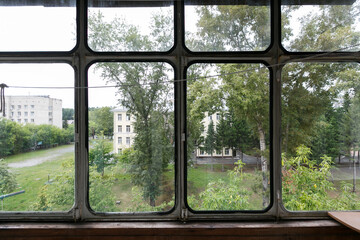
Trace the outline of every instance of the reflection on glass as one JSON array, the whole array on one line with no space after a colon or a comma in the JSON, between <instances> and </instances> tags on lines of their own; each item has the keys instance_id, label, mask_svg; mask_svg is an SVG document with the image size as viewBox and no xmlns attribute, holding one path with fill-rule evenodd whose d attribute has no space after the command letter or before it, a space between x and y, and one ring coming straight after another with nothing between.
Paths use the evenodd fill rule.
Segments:
<instances>
[{"instance_id":1,"label":"reflection on glass","mask_svg":"<svg viewBox=\"0 0 360 240\"><path fill-rule=\"evenodd\" d=\"M328 5L287 5L288 0L283 0L282 13L282 44L287 50L297 52L320 51L360 51L359 40L360 32L359 25L359 11L360 1L337 1L336 4Z\"/></svg>"},{"instance_id":2,"label":"reflection on glass","mask_svg":"<svg viewBox=\"0 0 360 240\"><path fill-rule=\"evenodd\" d=\"M89 0L88 24L89 40L88 44L92 50L109 52L116 51L165 51L170 50L174 43L174 27L173 6L171 2L164 1L162 5L149 4L153 7L145 7L143 2L136 3L136 1L130 2L123 2L111 3L108 1L97 1Z\"/></svg>"},{"instance_id":3,"label":"reflection on glass","mask_svg":"<svg viewBox=\"0 0 360 240\"><path fill-rule=\"evenodd\" d=\"M284 67L282 75L282 165L282 179L283 203L286 209L293 211L346 210L360 209L360 196L356 186L360 183L359 176L359 154L360 100L358 91L360 84L359 78L360 74L359 65L354 63L291 63Z\"/></svg>"},{"instance_id":4,"label":"reflection on glass","mask_svg":"<svg viewBox=\"0 0 360 240\"><path fill-rule=\"evenodd\" d=\"M269 206L269 188L270 184L269 169L269 71L263 64L193 64L188 70L187 95L187 109L188 149L187 158L188 162L187 175L187 203L194 210L262 210Z\"/></svg>"},{"instance_id":5,"label":"reflection on glass","mask_svg":"<svg viewBox=\"0 0 360 240\"><path fill-rule=\"evenodd\" d=\"M258 5L257 1L246 1L246 4L240 5L226 5L228 1L217 1L219 5L210 5L203 1L204 5L197 5L190 0L185 2L185 36L186 46L193 51L264 51L270 44L270 1L261 1L264 5Z\"/></svg>"},{"instance_id":6,"label":"reflection on glass","mask_svg":"<svg viewBox=\"0 0 360 240\"><path fill-rule=\"evenodd\" d=\"M90 206L95 212L148 212L169 211L174 205L174 110L173 82L169 82L173 77L174 73L169 64L158 62L135 62L131 63L99 63L92 65L89 71L89 144L90 148L89 153L90 176L89 195ZM95 85L98 88L90 88Z\"/></svg>"},{"instance_id":7,"label":"reflection on glass","mask_svg":"<svg viewBox=\"0 0 360 240\"><path fill-rule=\"evenodd\" d=\"M75 0L71 0L64 4L60 4L52 6L49 6L49 1L37 1L37 4L33 4L22 1L25 5L17 5L18 1L6 1L6 5L0 4L0 51L69 51L75 46L76 40L75 34L76 32L76 15Z\"/></svg>"},{"instance_id":8,"label":"reflection on glass","mask_svg":"<svg viewBox=\"0 0 360 240\"><path fill-rule=\"evenodd\" d=\"M0 121L0 198L2 211L69 211L74 203L74 91L74 72L71 66L64 64L0 64L0 70L2 81L9 87L5 89L5 116L1 112Z\"/></svg>"}]
</instances>

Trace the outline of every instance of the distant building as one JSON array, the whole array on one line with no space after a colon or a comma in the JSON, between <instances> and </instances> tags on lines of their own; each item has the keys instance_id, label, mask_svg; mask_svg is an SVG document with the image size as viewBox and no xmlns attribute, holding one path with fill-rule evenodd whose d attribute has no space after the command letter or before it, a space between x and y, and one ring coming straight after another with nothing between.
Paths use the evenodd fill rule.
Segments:
<instances>
[{"instance_id":1,"label":"distant building","mask_svg":"<svg viewBox=\"0 0 360 240\"><path fill-rule=\"evenodd\" d=\"M112 110L114 114L114 138L113 142L114 146L114 151L118 152L116 153L121 153L123 149L129 148L132 146L133 142L135 136L133 122L134 124L135 120L131 114L127 112L127 109L123 108L118 108L120 109L116 109Z\"/></svg>"},{"instance_id":2,"label":"distant building","mask_svg":"<svg viewBox=\"0 0 360 240\"><path fill-rule=\"evenodd\" d=\"M204 138L205 140L208 129L208 127L211 121L213 121L214 126L214 130L216 131L216 127L220 120L221 116L221 114L219 113L215 113L211 115L209 115L206 111L205 115L207 116L203 119L202 123L204 127L203 130L202 135ZM219 157L223 156L225 157L229 157L233 155L233 153L232 149L226 148L221 149L223 150L214 151L213 153L213 157ZM199 157L208 157L212 155L207 153L206 152L203 147L204 146L200 146L197 150L196 148L196 156Z\"/></svg>"},{"instance_id":3,"label":"distant building","mask_svg":"<svg viewBox=\"0 0 360 240\"><path fill-rule=\"evenodd\" d=\"M6 118L19 123L25 124L30 123L38 125L42 124L46 124L53 125L59 128L62 128L62 100L58 99L50 98L50 96L5 96L5 110Z\"/></svg>"},{"instance_id":4,"label":"distant building","mask_svg":"<svg viewBox=\"0 0 360 240\"><path fill-rule=\"evenodd\" d=\"M136 120L127 111L127 109L124 108L112 109L113 114L114 112L114 136L113 141L114 149L117 153L121 153L123 149L129 148L132 146L135 135L133 124ZM220 120L220 113L215 113L209 116L207 112L205 117L202 122L204 126L204 130L202 135L205 139L208 127L212 119L214 124L214 128L216 131L216 126ZM233 155L233 150L228 148L224 148L219 151L214 151L213 157L229 157ZM196 151L196 157L208 157L211 156L204 151L201 145Z\"/></svg>"}]
</instances>

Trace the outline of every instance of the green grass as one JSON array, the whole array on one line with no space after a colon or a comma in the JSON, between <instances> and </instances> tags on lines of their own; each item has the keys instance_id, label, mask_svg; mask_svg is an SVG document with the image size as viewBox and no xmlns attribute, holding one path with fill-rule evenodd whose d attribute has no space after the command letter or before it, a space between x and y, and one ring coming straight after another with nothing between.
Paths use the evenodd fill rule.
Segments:
<instances>
[{"instance_id":1,"label":"green grass","mask_svg":"<svg viewBox=\"0 0 360 240\"><path fill-rule=\"evenodd\" d=\"M49 149L45 149L23 153L18 154L4 158L5 162L8 163L13 163L18 162L25 161L29 159L50 156L53 154L54 154L60 150L66 148L67 148L71 145L64 145L58 147Z\"/></svg>"},{"instance_id":2,"label":"green grass","mask_svg":"<svg viewBox=\"0 0 360 240\"><path fill-rule=\"evenodd\" d=\"M25 190L25 193L5 199L4 202L4 211L27 211L31 210L33 204L37 201L38 195L41 189L48 181L48 177L53 178L62 171L62 163L68 160L74 160L74 152L67 152L58 157L54 160L30 167L18 168L12 168L11 170L16 176L18 187L15 191ZM207 185L211 182L222 180L226 182L229 181L228 170L233 169L234 165L228 165L214 164L211 169L211 165L197 165L194 167L189 167L187 173L187 185L188 195L197 195L206 189ZM115 180L112 189L117 201L121 201L119 207L119 211L123 211L133 204L131 176L120 165L106 169L105 174L114 174ZM156 199L157 204L164 202L168 202L174 197L174 167L171 165L164 171L161 189L164 193ZM57 148L37 151L21 154L7 158L5 162L15 162L24 161L32 158L50 156L60 150L69 146L62 146ZM253 207L252 209L262 209L262 199L261 195L257 193L253 193L250 200ZM334 178L335 188L340 189L340 182L339 178L345 177L345 173L335 170L336 174ZM242 187L251 190L252 185L257 181L255 177L249 177ZM249 173L254 173L254 166L245 166L244 172ZM357 182L358 195L360 199L360 178ZM330 194L335 196L341 192L337 190ZM345 181L352 184L352 180Z\"/></svg>"},{"instance_id":3,"label":"green grass","mask_svg":"<svg viewBox=\"0 0 360 240\"><path fill-rule=\"evenodd\" d=\"M49 161L35 166L30 167L18 168L10 169L15 174L18 185L17 191L25 190L25 193L4 199L4 211L27 211L31 210L32 206L37 199L39 193L41 189L46 183L48 181L48 177L51 179L61 171L61 167L62 163L70 159L74 159L74 154L71 152L65 153L61 156L56 158L56 160ZM53 153L60 148L52 149L42 150L40 154L44 156ZM22 159L30 159L31 157L27 156L25 152L25 154L21 154L24 158ZM34 156L33 152L27 154L31 154L32 157ZM19 157L14 156L15 160Z\"/></svg>"}]
</instances>

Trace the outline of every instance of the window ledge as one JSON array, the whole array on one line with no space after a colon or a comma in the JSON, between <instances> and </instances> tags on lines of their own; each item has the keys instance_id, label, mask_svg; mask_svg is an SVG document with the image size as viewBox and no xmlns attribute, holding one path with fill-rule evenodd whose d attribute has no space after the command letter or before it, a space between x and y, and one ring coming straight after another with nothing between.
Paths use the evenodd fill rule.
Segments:
<instances>
[{"instance_id":1,"label":"window ledge","mask_svg":"<svg viewBox=\"0 0 360 240\"><path fill-rule=\"evenodd\" d=\"M176 222L101 222L75 223L0 223L0 239L4 240L9 239L24 239L24 237L31 239L116 239L120 238L126 240L141 239L204 239L208 240L217 239L290 239L305 239L309 240L334 239L360 239L360 234L332 220L324 220L312 221L293 221L271 222L190 222L186 223Z\"/></svg>"}]
</instances>

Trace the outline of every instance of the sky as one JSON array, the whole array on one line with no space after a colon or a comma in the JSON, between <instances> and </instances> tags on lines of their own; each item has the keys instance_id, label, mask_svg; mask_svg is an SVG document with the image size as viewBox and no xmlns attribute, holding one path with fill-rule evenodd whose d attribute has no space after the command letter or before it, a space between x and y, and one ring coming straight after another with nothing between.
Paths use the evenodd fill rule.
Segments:
<instances>
[{"instance_id":1,"label":"sky","mask_svg":"<svg viewBox=\"0 0 360 240\"><path fill-rule=\"evenodd\" d=\"M0 51L69 51L75 46L76 16L75 8L71 7L53 8L55 7L0 7ZM0 83L4 83L10 86L5 92L6 95L50 95L50 97L62 99L64 108L74 108L74 89L49 89L27 88L12 88L12 86L39 87L74 87L74 72L71 66L65 63L47 64L8 64L2 63L0 66ZM138 26L143 34L148 34L150 29L145 23L149 22L153 11L159 8L131 8L121 9L107 8L102 10L106 19L110 19L115 16L126 18L127 22ZM89 107L114 106L117 102L115 94L115 89L111 88L97 89L89 89ZM194 32L196 28L195 24L197 20L194 7L186 7L186 14L185 19L192 24L186 24L186 30ZM106 84L95 70L90 66L89 73L89 86L102 86ZM291 25L295 34L297 33L300 27L297 18L311 11L311 7L306 7L302 10L294 13ZM91 8L89 12L95 12L100 9Z\"/></svg>"}]
</instances>

